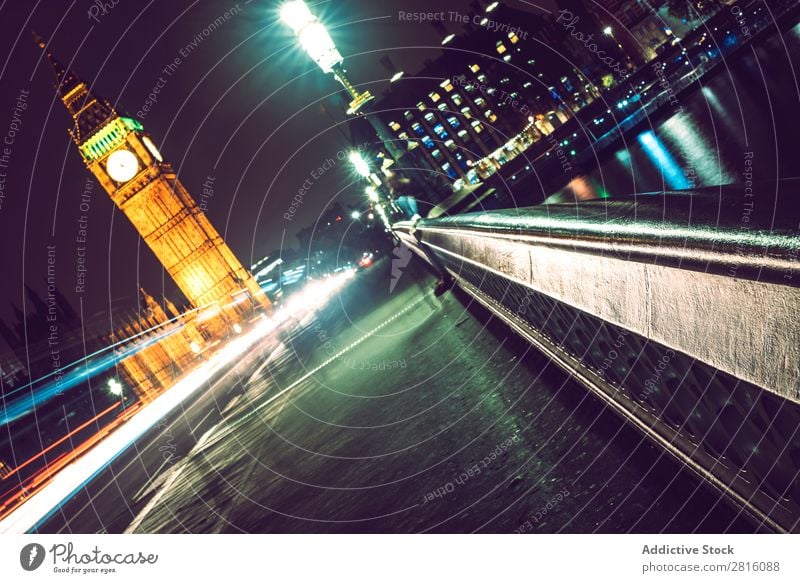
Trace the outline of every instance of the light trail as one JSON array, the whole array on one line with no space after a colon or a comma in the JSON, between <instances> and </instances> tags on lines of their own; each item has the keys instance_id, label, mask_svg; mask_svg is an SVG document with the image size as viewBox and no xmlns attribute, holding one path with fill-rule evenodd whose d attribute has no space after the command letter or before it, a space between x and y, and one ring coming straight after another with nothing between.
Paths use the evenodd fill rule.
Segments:
<instances>
[{"instance_id":1,"label":"light trail","mask_svg":"<svg viewBox=\"0 0 800 583\"><path fill-rule=\"evenodd\" d=\"M137 440L184 401L204 386L217 372L236 361L241 355L275 328L275 323L270 320L264 320L242 336L233 340L190 373L143 408L126 423L114 430L82 456L67 465L46 484L0 522L0 533L21 533L30 532L55 512L57 508L88 483Z\"/></svg>"}]
</instances>

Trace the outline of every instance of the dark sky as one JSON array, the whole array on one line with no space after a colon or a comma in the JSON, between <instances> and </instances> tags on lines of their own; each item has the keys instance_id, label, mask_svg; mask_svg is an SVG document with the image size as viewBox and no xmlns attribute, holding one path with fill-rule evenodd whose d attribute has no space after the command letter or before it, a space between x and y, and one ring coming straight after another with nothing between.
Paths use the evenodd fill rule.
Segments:
<instances>
[{"instance_id":1,"label":"dark sky","mask_svg":"<svg viewBox=\"0 0 800 583\"><path fill-rule=\"evenodd\" d=\"M334 78L325 75L297 47L288 29L277 20L279 2L271 0L233 1L164 0L157 2L122 0L102 14L93 0L0 3L0 139L6 138L13 120L17 127L10 150L0 217L3 267L1 317L9 316L12 303L23 305L23 282L43 291L47 264L46 245L55 245L58 284L69 300L89 314L108 309L109 300L133 296L139 284L154 292L174 289L128 222L94 180L89 213L79 210L89 175L66 131L71 121L55 95L51 70L31 38L31 29L49 39L51 50L120 110L135 118L166 66L179 56L182 62L167 79L156 103L142 121L197 201L208 176L213 178L214 196L207 201L208 216L246 266L280 245L297 247L295 232L309 223L335 198L348 202L361 195L363 187L341 162L316 183L291 223L283 219L292 197L314 169L347 147L345 118L328 99L330 114L313 102L339 90ZM387 53L399 67L412 72L440 53L437 34L431 25L398 21L398 11L469 9L467 0L404 0L398 1L338 0L309 4L330 29L355 83L365 83L378 96L388 85L387 74L377 61ZM76 284L78 217L88 215L86 291L80 296L73 291ZM209 36L201 35L204 28L231 9L235 13ZM14 115L18 96L27 90L27 109Z\"/></svg>"}]
</instances>

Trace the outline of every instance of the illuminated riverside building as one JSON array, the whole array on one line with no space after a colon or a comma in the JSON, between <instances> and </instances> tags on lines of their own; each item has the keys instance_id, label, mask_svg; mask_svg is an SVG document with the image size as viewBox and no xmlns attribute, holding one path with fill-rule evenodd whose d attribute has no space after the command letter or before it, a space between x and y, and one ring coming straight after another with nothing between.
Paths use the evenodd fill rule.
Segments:
<instances>
[{"instance_id":1,"label":"illuminated riverside building","mask_svg":"<svg viewBox=\"0 0 800 583\"><path fill-rule=\"evenodd\" d=\"M254 308L270 308L270 302L253 277L240 263L179 180L170 164L164 160L154 142L137 120L119 115L109 102L95 95L88 86L48 51L47 55L57 78L57 88L60 98L73 120L73 126L70 133L87 167L94 175L120 210L125 214L194 308L208 306L218 311L220 317L207 324L213 334L225 334L228 325L253 313ZM40 48L45 49L46 43L37 37Z\"/></svg>"},{"instance_id":2,"label":"illuminated riverside building","mask_svg":"<svg viewBox=\"0 0 800 583\"><path fill-rule=\"evenodd\" d=\"M442 38L443 54L435 60L428 60L417 74L397 77L373 108L389 128L396 145L404 148L440 199L448 194L440 185L476 184L487 179L567 120L572 113L596 99L600 92L580 68L593 65L582 47L575 48L567 59L548 52L547 45L555 45L566 34L550 15L514 9L495 2L473 7L479 9L452 26L463 29L451 33L438 21L435 27Z\"/></svg>"}]
</instances>

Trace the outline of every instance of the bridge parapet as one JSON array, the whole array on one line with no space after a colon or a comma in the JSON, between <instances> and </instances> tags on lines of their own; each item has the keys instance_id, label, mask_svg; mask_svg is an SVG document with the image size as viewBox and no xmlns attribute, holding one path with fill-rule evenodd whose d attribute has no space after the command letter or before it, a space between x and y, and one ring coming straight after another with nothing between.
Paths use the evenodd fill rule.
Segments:
<instances>
[{"instance_id":1,"label":"bridge parapet","mask_svg":"<svg viewBox=\"0 0 800 583\"><path fill-rule=\"evenodd\" d=\"M800 259L800 201L796 198L800 180L765 186L756 195L736 186L704 190L479 213L394 225L396 235L456 282L668 451L678 457L768 528L775 530L800 529Z\"/></svg>"}]
</instances>

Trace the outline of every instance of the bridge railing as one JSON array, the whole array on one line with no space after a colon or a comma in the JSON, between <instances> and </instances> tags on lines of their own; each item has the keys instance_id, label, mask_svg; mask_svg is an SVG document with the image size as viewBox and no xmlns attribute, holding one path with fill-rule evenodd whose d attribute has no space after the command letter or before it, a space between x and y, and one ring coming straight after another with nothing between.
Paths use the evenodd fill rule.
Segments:
<instances>
[{"instance_id":1,"label":"bridge railing","mask_svg":"<svg viewBox=\"0 0 800 583\"><path fill-rule=\"evenodd\" d=\"M477 213L393 225L398 238L540 349L635 426L717 488L767 530L788 531L800 530L800 215L800 180L756 187L733 186L704 190Z\"/></svg>"}]
</instances>

